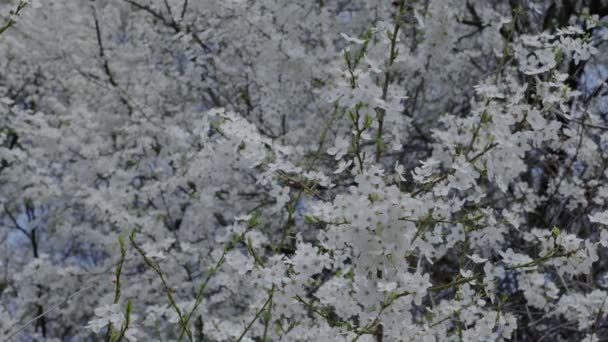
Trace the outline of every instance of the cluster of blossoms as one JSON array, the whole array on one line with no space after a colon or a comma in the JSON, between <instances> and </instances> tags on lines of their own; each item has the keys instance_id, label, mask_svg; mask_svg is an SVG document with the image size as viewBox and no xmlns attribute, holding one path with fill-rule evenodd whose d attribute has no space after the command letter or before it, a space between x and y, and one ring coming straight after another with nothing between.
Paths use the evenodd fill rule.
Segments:
<instances>
[{"instance_id":1,"label":"cluster of blossoms","mask_svg":"<svg viewBox=\"0 0 608 342\"><path fill-rule=\"evenodd\" d=\"M0 225L0 269L0 339L141 341L483 341L530 340L600 341L608 338L608 200L608 101L605 95L608 22L598 1L565 1L549 5L532 1L489 2L464 0L328 1L282 3L273 1L106 0L83 6L67 0L51 0L28 11L28 1L18 2L0 31L0 121Z\"/></svg>"}]
</instances>

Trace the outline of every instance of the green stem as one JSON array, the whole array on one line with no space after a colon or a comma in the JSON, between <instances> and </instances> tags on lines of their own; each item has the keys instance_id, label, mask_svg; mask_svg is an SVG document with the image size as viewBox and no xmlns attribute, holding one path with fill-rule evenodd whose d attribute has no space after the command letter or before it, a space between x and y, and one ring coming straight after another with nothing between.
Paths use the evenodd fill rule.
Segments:
<instances>
[{"instance_id":1,"label":"green stem","mask_svg":"<svg viewBox=\"0 0 608 342\"><path fill-rule=\"evenodd\" d=\"M270 295L270 302L268 306L267 312L264 318L264 329L263 333L262 342L267 342L268 329L272 318L273 294L275 289L275 285L273 284Z\"/></svg>"},{"instance_id":2,"label":"green stem","mask_svg":"<svg viewBox=\"0 0 608 342\"><path fill-rule=\"evenodd\" d=\"M236 342L240 342L244 337L254 323L259 319L261 315L265 310L266 306L270 304L272 300L272 296L273 292L271 291L268 298L263 305L256 313L255 317L251 320L245 329L241 334L236 341Z\"/></svg>"},{"instance_id":3,"label":"green stem","mask_svg":"<svg viewBox=\"0 0 608 342\"><path fill-rule=\"evenodd\" d=\"M400 21L404 14L405 10L405 0L400 0L399 7L399 12L395 20L395 25L392 33L390 36L390 49L389 58L384 75L384 83L383 81L381 100L386 101L388 93L388 89L392 76L390 70L398 54L398 51L396 47L397 39L400 28ZM376 141L376 162L380 161L383 145L382 138L384 122L386 111L382 108L378 108L377 113L378 129Z\"/></svg>"},{"instance_id":4,"label":"green stem","mask_svg":"<svg viewBox=\"0 0 608 342\"><path fill-rule=\"evenodd\" d=\"M115 276L115 294L113 303L116 304L118 303L121 295L121 281L120 283L122 268L126 258L126 246L123 237L119 236L118 240L120 247L120 254L121 254L119 262L116 267ZM113 329L112 323L110 323L106 334L105 341L111 341Z\"/></svg>"},{"instance_id":5,"label":"green stem","mask_svg":"<svg viewBox=\"0 0 608 342\"><path fill-rule=\"evenodd\" d=\"M4 25L0 26L0 35L2 34L16 23L16 22L12 17L8 19L8 20ZM27 6L27 2L22 0L18 5L17 9L12 13L12 16L19 16L22 10Z\"/></svg>"},{"instance_id":6,"label":"green stem","mask_svg":"<svg viewBox=\"0 0 608 342\"><path fill-rule=\"evenodd\" d=\"M171 306L178 315L181 326L188 336L190 342L193 342L192 334L187 326L187 322L184 318L181 311L177 305L174 299L172 293L172 289L168 285L166 281L163 273L159 266L150 260L147 256L145 252L135 241L135 231L133 231L130 236L130 241L132 245L143 258L146 264L154 270L158 274Z\"/></svg>"}]
</instances>

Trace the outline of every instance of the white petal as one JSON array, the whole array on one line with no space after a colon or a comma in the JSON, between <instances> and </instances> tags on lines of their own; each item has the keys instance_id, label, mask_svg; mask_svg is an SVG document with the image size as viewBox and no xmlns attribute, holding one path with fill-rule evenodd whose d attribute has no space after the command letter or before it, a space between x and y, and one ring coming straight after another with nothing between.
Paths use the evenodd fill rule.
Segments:
<instances>
[{"instance_id":1,"label":"white petal","mask_svg":"<svg viewBox=\"0 0 608 342\"><path fill-rule=\"evenodd\" d=\"M484 258L483 258L476 254L472 254L474 255L468 255L467 257L473 261L473 262L478 263L483 263L489 260Z\"/></svg>"}]
</instances>

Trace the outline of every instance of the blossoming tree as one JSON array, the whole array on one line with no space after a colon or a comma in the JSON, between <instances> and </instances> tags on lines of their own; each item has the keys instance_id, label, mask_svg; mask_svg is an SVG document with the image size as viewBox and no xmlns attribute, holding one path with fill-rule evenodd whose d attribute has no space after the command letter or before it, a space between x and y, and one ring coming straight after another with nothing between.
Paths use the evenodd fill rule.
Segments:
<instances>
[{"instance_id":1,"label":"blossoming tree","mask_svg":"<svg viewBox=\"0 0 608 342\"><path fill-rule=\"evenodd\" d=\"M355 1L140 0L44 1L19 0L0 3L0 290L0 340L14 341L537 341L552 338L570 342L608 340L608 205L608 119L607 72L608 4L600 0L524 1L439 0Z\"/></svg>"}]
</instances>

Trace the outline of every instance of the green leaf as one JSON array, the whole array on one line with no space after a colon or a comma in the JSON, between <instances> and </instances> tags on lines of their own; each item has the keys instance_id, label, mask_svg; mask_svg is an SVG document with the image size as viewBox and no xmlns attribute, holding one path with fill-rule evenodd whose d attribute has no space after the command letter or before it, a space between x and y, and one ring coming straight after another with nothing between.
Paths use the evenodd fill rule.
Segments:
<instances>
[{"instance_id":1,"label":"green leaf","mask_svg":"<svg viewBox=\"0 0 608 342\"><path fill-rule=\"evenodd\" d=\"M132 160L127 160L126 163L126 167L127 169L131 168L136 165L136 162Z\"/></svg>"},{"instance_id":2,"label":"green leaf","mask_svg":"<svg viewBox=\"0 0 608 342\"><path fill-rule=\"evenodd\" d=\"M254 213L248 221L248 226L249 228L253 228L261 224L261 218L259 214L258 212Z\"/></svg>"},{"instance_id":3,"label":"green leaf","mask_svg":"<svg viewBox=\"0 0 608 342\"><path fill-rule=\"evenodd\" d=\"M311 215L305 215L304 218L305 223L310 224L316 224L320 222L321 221L317 218Z\"/></svg>"}]
</instances>

